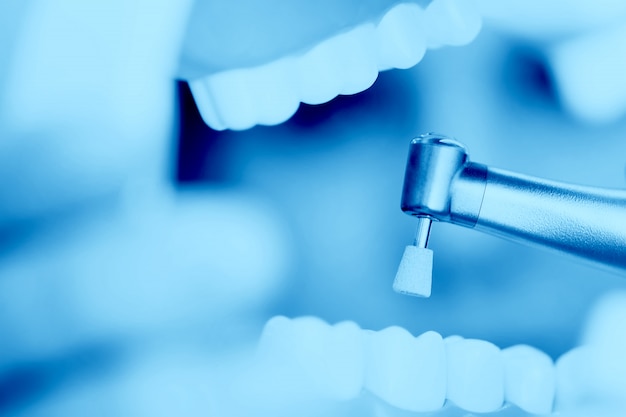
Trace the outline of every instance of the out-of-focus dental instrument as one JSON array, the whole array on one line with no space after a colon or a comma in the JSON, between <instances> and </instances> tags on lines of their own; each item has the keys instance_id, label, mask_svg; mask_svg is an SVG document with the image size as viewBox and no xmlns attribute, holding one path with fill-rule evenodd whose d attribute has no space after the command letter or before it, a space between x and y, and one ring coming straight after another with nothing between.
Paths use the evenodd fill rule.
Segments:
<instances>
[{"instance_id":1,"label":"out-of-focus dental instrument","mask_svg":"<svg viewBox=\"0 0 626 417\"><path fill-rule=\"evenodd\" d=\"M394 289L400 293L429 297L432 278L432 251L426 248L432 220L448 222L479 230L516 241L542 246L579 257L621 273L626 274L626 190L599 188L562 183L510 172L469 161L468 151L460 142L441 135L427 134L411 140L402 194L401 207L404 212L418 218L418 229L415 245L407 247L394 282Z\"/></svg>"}]
</instances>

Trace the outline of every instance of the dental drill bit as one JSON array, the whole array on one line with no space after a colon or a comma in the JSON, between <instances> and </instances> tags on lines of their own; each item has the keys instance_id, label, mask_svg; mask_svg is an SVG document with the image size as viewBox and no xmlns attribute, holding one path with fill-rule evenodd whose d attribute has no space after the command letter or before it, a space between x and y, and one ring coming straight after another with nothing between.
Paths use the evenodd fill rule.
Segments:
<instances>
[{"instance_id":1,"label":"dental drill bit","mask_svg":"<svg viewBox=\"0 0 626 417\"><path fill-rule=\"evenodd\" d=\"M423 297L430 297L431 293L432 279L433 250L426 248L428 241L432 220L428 217L418 217L418 223L414 245L408 245L405 250L393 283L393 288L396 292L408 295Z\"/></svg>"}]
</instances>

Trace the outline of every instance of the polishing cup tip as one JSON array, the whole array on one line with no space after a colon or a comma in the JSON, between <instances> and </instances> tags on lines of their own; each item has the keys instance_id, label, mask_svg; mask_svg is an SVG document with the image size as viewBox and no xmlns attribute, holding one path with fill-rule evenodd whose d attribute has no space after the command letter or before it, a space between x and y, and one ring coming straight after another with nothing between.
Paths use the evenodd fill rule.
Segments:
<instances>
[{"instance_id":1,"label":"polishing cup tip","mask_svg":"<svg viewBox=\"0 0 626 417\"><path fill-rule=\"evenodd\" d=\"M431 296L432 278L433 251L426 248L420 248L410 245L406 247L393 284L393 289L397 292L408 295L427 297Z\"/></svg>"}]
</instances>

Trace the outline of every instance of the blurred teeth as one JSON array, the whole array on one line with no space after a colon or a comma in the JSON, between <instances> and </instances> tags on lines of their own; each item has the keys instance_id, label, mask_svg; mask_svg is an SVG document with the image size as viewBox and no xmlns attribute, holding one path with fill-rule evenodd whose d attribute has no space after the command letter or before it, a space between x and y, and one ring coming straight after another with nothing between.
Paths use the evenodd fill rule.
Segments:
<instances>
[{"instance_id":1,"label":"blurred teeth","mask_svg":"<svg viewBox=\"0 0 626 417\"><path fill-rule=\"evenodd\" d=\"M443 406L446 392L446 361L443 340L437 332L427 332L415 338L407 331L399 327L390 327L378 332L369 332L366 344L366 356L367 368L365 382L365 387L371 392L386 402L401 409L418 412L438 410Z\"/></svg>"},{"instance_id":2,"label":"blurred teeth","mask_svg":"<svg viewBox=\"0 0 626 417\"><path fill-rule=\"evenodd\" d=\"M297 397L342 400L348 400L357 397L362 390L365 370L364 361L363 332L354 322L342 322L332 326L315 317L303 317L291 320L281 316L271 319L265 326L259 346L259 360L269 367L268 371L272 377L275 391Z\"/></svg>"},{"instance_id":3,"label":"blurred teeth","mask_svg":"<svg viewBox=\"0 0 626 417\"><path fill-rule=\"evenodd\" d=\"M338 69L334 63L334 55L332 38L319 44L306 54L301 57L297 62L298 89L301 102L309 104L320 104L329 101L335 97L340 87L340 83L336 73Z\"/></svg>"},{"instance_id":4,"label":"blurred teeth","mask_svg":"<svg viewBox=\"0 0 626 417\"><path fill-rule=\"evenodd\" d=\"M420 7L414 4L400 4L385 14L376 29L376 44L378 67L380 71L393 68L406 69L418 64L426 52L426 46L424 36L424 25L425 21L424 12Z\"/></svg>"},{"instance_id":5,"label":"blurred teeth","mask_svg":"<svg viewBox=\"0 0 626 417\"><path fill-rule=\"evenodd\" d=\"M472 412L491 412L497 410L502 406L504 397L504 373L503 360L500 349L489 342L473 339L453 339L446 340L445 346L448 364L447 379L447 398L459 407Z\"/></svg>"},{"instance_id":6,"label":"blurred teeth","mask_svg":"<svg viewBox=\"0 0 626 417\"><path fill-rule=\"evenodd\" d=\"M282 59L254 68L234 70L223 72L202 79L191 81L190 87L202 116L206 123L215 129L222 130L229 128L235 130L242 130L250 128L257 124L271 125L280 123L291 117L297 110L299 103L299 99L294 91L292 77L294 65L293 61L289 59Z\"/></svg>"},{"instance_id":7,"label":"blurred teeth","mask_svg":"<svg viewBox=\"0 0 626 417\"><path fill-rule=\"evenodd\" d=\"M303 317L294 319L278 316L268 321L261 336L257 359L265 378L264 385L268 393L280 393L280 399L295 401L327 400L348 401L360 397L364 388L384 403L385 414L435 412L439 415L459 415L459 409L474 413L490 413L502 409L505 400L521 409L520 413L551 414L555 402L557 411L573 410L580 406L589 388L588 379L591 354L589 348L577 348L562 356L555 365L545 353L526 345L519 345L502 350L487 341L452 336L442 339L441 335L431 330L415 338L405 329L395 326L378 331L362 330L353 322L341 322L332 326L315 317Z\"/></svg>"},{"instance_id":8,"label":"blurred teeth","mask_svg":"<svg viewBox=\"0 0 626 417\"><path fill-rule=\"evenodd\" d=\"M551 359L548 355L536 349L526 345L518 345L502 350L502 355L504 359L505 373L505 400L530 413L537 414L551 414L556 385L556 371Z\"/></svg>"},{"instance_id":9,"label":"blurred teeth","mask_svg":"<svg viewBox=\"0 0 626 417\"><path fill-rule=\"evenodd\" d=\"M376 79L378 74L376 62L368 47L373 42L375 30L373 25L362 25L357 28L324 41L299 58L297 64L299 100L308 104L320 104L331 100L339 94L354 94L362 91L370 87Z\"/></svg>"},{"instance_id":10,"label":"blurred teeth","mask_svg":"<svg viewBox=\"0 0 626 417\"><path fill-rule=\"evenodd\" d=\"M594 309L589 318L584 335L585 344L594 352L591 357L590 368L588 375L592 389L596 394L622 403L620 408L624 409L624 402L626 402L626 362L623 357L626 350L626 329L624 325L626 321L626 291L613 291L604 296Z\"/></svg>"},{"instance_id":11,"label":"blurred teeth","mask_svg":"<svg viewBox=\"0 0 626 417\"><path fill-rule=\"evenodd\" d=\"M556 379L555 410L559 412L576 410L583 406L589 400L590 384L591 364L593 360L593 351L587 346L582 346L573 349L562 355L556 362Z\"/></svg>"},{"instance_id":12,"label":"blurred teeth","mask_svg":"<svg viewBox=\"0 0 626 417\"><path fill-rule=\"evenodd\" d=\"M190 81L190 87L202 117L208 125L217 130L245 130L257 124L272 125L284 122L294 114L300 102L311 104L320 104L331 100L339 94L355 94L369 88L377 78L378 72L393 68L405 69L416 65L423 57L427 47L438 47L444 45L462 45L470 42L477 34L481 25L481 20L474 7L465 0L435 0L424 10L414 3L401 3L389 10L376 25L370 23L361 25L347 32L326 39L304 54L280 59L257 67L227 71Z\"/></svg>"},{"instance_id":13,"label":"blurred teeth","mask_svg":"<svg viewBox=\"0 0 626 417\"><path fill-rule=\"evenodd\" d=\"M289 118L297 111L299 104L299 99L296 94L293 85L292 77L294 65L292 60L286 59L281 59L259 67L255 70L250 72L248 82L248 88L253 93L254 101L257 113L257 123L265 125L273 125L281 123Z\"/></svg>"},{"instance_id":14,"label":"blurred teeth","mask_svg":"<svg viewBox=\"0 0 626 417\"><path fill-rule=\"evenodd\" d=\"M255 124L255 114L256 106L252 101L252 97L247 87L248 70L234 70L217 74L202 81L197 81L191 84L191 90L194 96L200 92L203 94L200 100L196 99L197 104L204 103L211 103L211 109L201 108L201 113L208 124L214 123L212 127L222 130L228 127L236 130L247 129Z\"/></svg>"},{"instance_id":15,"label":"blurred teeth","mask_svg":"<svg viewBox=\"0 0 626 417\"><path fill-rule=\"evenodd\" d=\"M482 25L482 19L473 1L469 0L435 0L427 6L425 13L427 17L425 24L426 43L428 48L435 48L447 45L460 46L470 43L478 34Z\"/></svg>"}]
</instances>

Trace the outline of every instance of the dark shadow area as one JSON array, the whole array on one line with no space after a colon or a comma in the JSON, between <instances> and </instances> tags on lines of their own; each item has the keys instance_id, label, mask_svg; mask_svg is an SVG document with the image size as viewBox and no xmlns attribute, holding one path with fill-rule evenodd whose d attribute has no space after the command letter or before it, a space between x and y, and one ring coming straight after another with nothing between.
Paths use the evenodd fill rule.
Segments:
<instances>
[{"instance_id":1,"label":"dark shadow area","mask_svg":"<svg viewBox=\"0 0 626 417\"><path fill-rule=\"evenodd\" d=\"M31 404L48 395L52 392L69 384L79 382L83 379L93 377L100 378L106 371L111 369L120 358L121 351L110 346L97 345L66 353L64 356L43 361L16 364L12 369L0 375L0 415L6 415L19 409L25 405Z\"/></svg>"},{"instance_id":2,"label":"dark shadow area","mask_svg":"<svg viewBox=\"0 0 626 417\"><path fill-rule=\"evenodd\" d=\"M212 184L221 184L233 182L231 155L233 151L232 141L225 138L223 133L212 129L205 124L197 108L187 82L179 81L177 85L177 94L179 110L178 155L175 176L175 181L182 185L191 183L202 182Z\"/></svg>"},{"instance_id":3,"label":"dark shadow area","mask_svg":"<svg viewBox=\"0 0 626 417\"><path fill-rule=\"evenodd\" d=\"M380 74L374 85L365 91L354 95L341 95L326 103L316 105L300 104L298 111L288 121L276 126L259 126L243 131L216 131L205 124L197 108L187 82L178 82L177 87L178 92L179 124L176 165L174 179L179 186L194 184L213 185L236 185L241 181L242 171L251 160L267 156L288 158L296 154L303 155L310 151L329 150L349 141L369 140L366 136L355 137L352 132L368 130L374 133L386 130L390 139L407 140L407 133L412 136L419 114L418 101L413 90L415 74L407 71L387 71ZM402 132L400 137L394 132Z\"/></svg>"},{"instance_id":4,"label":"dark shadow area","mask_svg":"<svg viewBox=\"0 0 626 417\"><path fill-rule=\"evenodd\" d=\"M515 99L528 104L536 103L540 103L549 107L560 108L560 105L553 82L544 57L541 52L528 45L519 45L520 44L511 47L504 59L502 71L501 83L503 90L507 92Z\"/></svg>"},{"instance_id":5,"label":"dark shadow area","mask_svg":"<svg viewBox=\"0 0 626 417\"><path fill-rule=\"evenodd\" d=\"M390 125L388 126L403 127L413 125L419 113L416 108L415 91L409 91L414 82L414 73L394 70L382 72L372 87L360 93L353 95L341 95L326 103L318 105L301 104L299 110L290 120L285 123L289 128L296 131L314 128L349 115L353 118L358 117L359 122L363 124ZM315 140L325 140L319 137Z\"/></svg>"}]
</instances>

